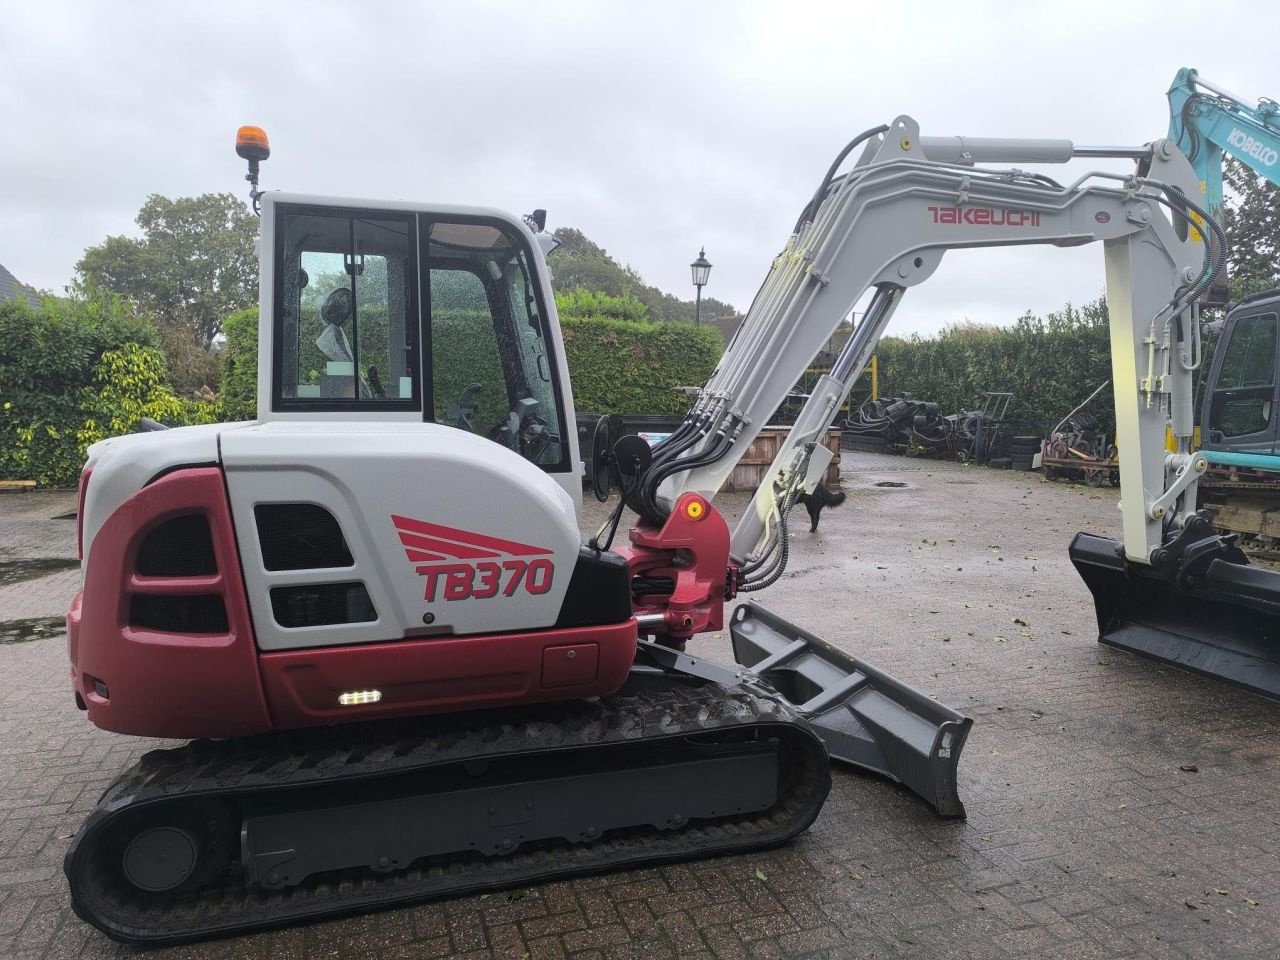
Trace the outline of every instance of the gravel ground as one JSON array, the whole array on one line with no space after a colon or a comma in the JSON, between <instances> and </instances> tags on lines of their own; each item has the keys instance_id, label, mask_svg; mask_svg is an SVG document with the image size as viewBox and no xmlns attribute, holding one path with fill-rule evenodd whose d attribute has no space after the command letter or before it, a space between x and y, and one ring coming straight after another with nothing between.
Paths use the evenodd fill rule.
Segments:
<instances>
[{"instance_id":1,"label":"gravel ground","mask_svg":"<svg viewBox=\"0 0 1280 960\"><path fill-rule=\"evenodd\" d=\"M845 452L846 504L824 513L818 534L796 533L790 570L759 599L788 618L976 718L959 772L968 821L940 821L907 792L877 778L837 768L828 805L808 834L784 850L544 885L509 895L471 897L151 954L157 957L495 957L1216 957L1280 957L1280 745L1275 704L1096 645L1090 598L1067 560L1066 547L1075 530L1118 534L1115 492L1043 482L1038 476ZM110 943L72 916L59 864L70 837L109 780L154 743L97 732L73 709L62 638L0 643L0 878L0 958L124 956L136 952ZM13 565L13 561L66 559L74 554L74 524L52 518L75 508L73 495L0 496L0 621L60 615L76 586L76 570ZM728 661L728 639L710 635L691 643L691 651ZM582 526L593 529L608 509L590 502ZM732 520L747 500L733 495L717 503Z\"/></svg>"}]
</instances>

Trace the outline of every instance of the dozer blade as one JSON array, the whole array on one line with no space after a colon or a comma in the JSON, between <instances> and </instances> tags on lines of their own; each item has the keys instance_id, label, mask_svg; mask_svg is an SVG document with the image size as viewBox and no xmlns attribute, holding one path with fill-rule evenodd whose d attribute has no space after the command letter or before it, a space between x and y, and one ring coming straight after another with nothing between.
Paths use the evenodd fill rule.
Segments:
<instances>
[{"instance_id":1,"label":"dozer blade","mask_svg":"<svg viewBox=\"0 0 1280 960\"><path fill-rule=\"evenodd\" d=\"M1179 587L1152 568L1128 562L1118 541L1080 532L1070 546L1070 558L1094 598L1101 643L1217 679L1269 698L1280 699L1280 573L1221 559L1212 560L1191 589Z\"/></svg>"},{"instance_id":2,"label":"dozer blade","mask_svg":"<svg viewBox=\"0 0 1280 960\"><path fill-rule=\"evenodd\" d=\"M901 783L926 800L943 816L964 817L964 807L957 792L957 766L972 720L800 628L760 605L750 603L737 606L731 621L730 630L735 660L787 699L817 730L832 757L878 773Z\"/></svg>"}]
</instances>

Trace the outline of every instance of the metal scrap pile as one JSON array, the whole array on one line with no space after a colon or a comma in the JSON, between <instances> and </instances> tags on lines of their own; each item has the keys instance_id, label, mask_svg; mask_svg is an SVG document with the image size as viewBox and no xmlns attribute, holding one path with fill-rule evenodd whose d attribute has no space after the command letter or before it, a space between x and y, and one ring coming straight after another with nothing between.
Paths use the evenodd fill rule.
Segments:
<instances>
[{"instance_id":1,"label":"metal scrap pile","mask_svg":"<svg viewBox=\"0 0 1280 960\"><path fill-rule=\"evenodd\" d=\"M938 404L905 396L882 398L866 402L843 424L844 444L852 449L979 462L1004 467L1009 465L1009 423L1003 418L1011 395L1007 393L987 393L980 398L975 408L951 415L941 415Z\"/></svg>"},{"instance_id":2,"label":"metal scrap pile","mask_svg":"<svg viewBox=\"0 0 1280 960\"><path fill-rule=\"evenodd\" d=\"M918 448L925 453L946 449L948 429L936 403L900 396L866 401L845 423L843 429L851 448L875 451L908 452Z\"/></svg>"}]
</instances>

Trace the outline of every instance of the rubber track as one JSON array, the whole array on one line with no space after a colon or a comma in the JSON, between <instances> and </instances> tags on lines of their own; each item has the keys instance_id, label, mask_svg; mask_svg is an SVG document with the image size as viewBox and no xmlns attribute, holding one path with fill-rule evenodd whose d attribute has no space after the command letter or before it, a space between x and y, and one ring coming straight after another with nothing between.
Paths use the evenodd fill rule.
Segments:
<instances>
[{"instance_id":1,"label":"rubber track","mask_svg":"<svg viewBox=\"0 0 1280 960\"><path fill-rule=\"evenodd\" d=\"M630 681L618 694L602 699L415 720L409 723L351 725L219 742L198 741L179 748L150 752L109 786L73 840L64 862L76 914L117 941L167 945L229 935L355 912L363 912L438 897L520 885L579 874L749 850L781 844L809 828L831 788L828 759L821 741L790 707L760 686L701 684L670 678L647 677ZM178 896L142 896L114 880L95 853L110 840L111 827L140 809L209 799L226 800L285 788L314 787L321 794L335 784L405 773L473 758L497 758L519 754L580 751L589 770L591 748L725 733L738 736L752 728L780 740L779 802L764 812L693 823L678 831L660 832L648 827L612 833L589 845L544 840L497 859L469 852L418 862L408 870L382 875L361 868L312 878L300 886L273 893L246 887L238 875L225 886Z\"/></svg>"}]
</instances>

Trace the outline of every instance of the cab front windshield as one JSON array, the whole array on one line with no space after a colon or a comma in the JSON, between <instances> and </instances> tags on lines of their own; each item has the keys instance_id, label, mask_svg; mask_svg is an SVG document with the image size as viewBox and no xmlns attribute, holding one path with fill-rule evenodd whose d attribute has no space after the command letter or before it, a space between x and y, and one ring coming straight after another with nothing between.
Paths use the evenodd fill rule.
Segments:
<instances>
[{"instance_id":1,"label":"cab front windshield","mask_svg":"<svg viewBox=\"0 0 1280 960\"><path fill-rule=\"evenodd\" d=\"M563 458L561 414L556 399L545 333L546 322L539 309L531 270L524 249L500 227L487 224L436 221L423 231L428 245L431 378L434 422L476 432L519 451L534 462L545 465L558 464Z\"/></svg>"}]
</instances>

